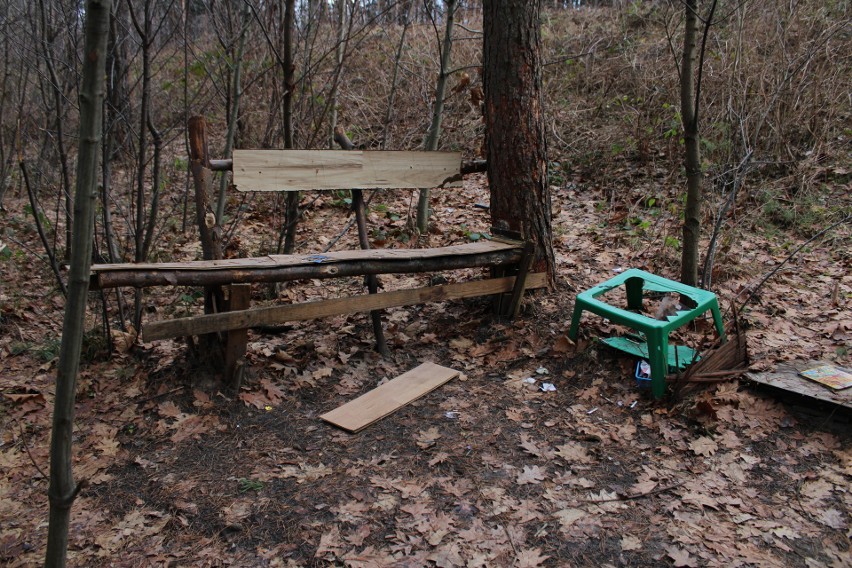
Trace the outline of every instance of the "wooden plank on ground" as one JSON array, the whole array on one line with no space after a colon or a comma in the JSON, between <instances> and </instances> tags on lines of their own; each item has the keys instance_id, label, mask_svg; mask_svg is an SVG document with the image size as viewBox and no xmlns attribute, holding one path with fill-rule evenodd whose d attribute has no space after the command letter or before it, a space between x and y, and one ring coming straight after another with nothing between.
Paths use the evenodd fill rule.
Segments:
<instances>
[{"instance_id":1,"label":"wooden plank on ground","mask_svg":"<svg viewBox=\"0 0 852 568\"><path fill-rule=\"evenodd\" d=\"M799 371L828 363L821 361L794 361L789 364L783 363L779 364L775 370L764 372L751 372L745 373L746 380L775 388L797 395L842 406L852 410L852 388L841 390L836 390L826 387L799 375Z\"/></svg>"},{"instance_id":2,"label":"wooden plank on ground","mask_svg":"<svg viewBox=\"0 0 852 568\"><path fill-rule=\"evenodd\" d=\"M450 152L399 151L295 150L233 150L233 184L238 191L287 191L353 189L409 189L461 186L461 154Z\"/></svg>"},{"instance_id":3,"label":"wooden plank on ground","mask_svg":"<svg viewBox=\"0 0 852 568\"><path fill-rule=\"evenodd\" d=\"M218 332L298 321L431 302L482 296L508 292L513 288L515 277L498 278L395 291L287 305L256 308L237 312L228 312L152 322L144 326L143 337L145 341ZM547 287L546 273L534 273L527 276L526 290Z\"/></svg>"},{"instance_id":4,"label":"wooden plank on ground","mask_svg":"<svg viewBox=\"0 0 852 568\"><path fill-rule=\"evenodd\" d=\"M357 432L439 387L460 374L460 372L431 362L425 362L417 367L391 380L348 403L320 416L323 420L353 433Z\"/></svg>"}]
</instances>

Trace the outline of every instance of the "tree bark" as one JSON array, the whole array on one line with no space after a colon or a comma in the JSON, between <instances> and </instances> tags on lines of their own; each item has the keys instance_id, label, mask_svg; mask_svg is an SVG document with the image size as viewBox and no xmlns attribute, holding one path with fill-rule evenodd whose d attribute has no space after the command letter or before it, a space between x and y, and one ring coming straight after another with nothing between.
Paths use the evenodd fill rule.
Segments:
<instances>
[{"instance_id":1,"label":"tree bark","mask_svg":"<svg viewBox=\"0 0 852 568\"><path fill-rule=\"evenodd\" d=\"M446 25L441 52L439 74L436 87L435 101L430 126L424 144L424 150L429 151L437 150L440 137L446 87L451 63L452 37L452 32L454 24L454 16L457 4L456 0L447 0L445 4L446 8ZM425 234L428 228L428 221L430 214L430 189L422 188L419 192L417 211L417 227L420 234Z\"/></svg>"},{"instance_id":2,"label":"tree bark","mask_svg":"<svg viewBox=\"0 0 852 568\"><path fill-rule=\"evenodd\" d=\"M333 150L335 141L335 130L337 126L338 116L337 108L340 76L345 53L345 35L346 29L345 25L346 5L346 0L338 0L337 5L337 44L335 50L335 76L331 88L330 96L329 133L328 148Z\"/></svg>"},{"instance_id":3,"label":"tree bark","mask_svg":"<svg viewBox=\"0 0 852 568\"><path fill-rule=\"evenodd\" d=\"M701 213L703 196L699 130L699 113L703 63L705 50L709 29L713 22L717 0L712 0L707 17L701 20L698 14L698 0L685 0L685 25L684 48L681 78L681 112L684 130L685 150L685 167L687 178L687 190L684 214L681 282L691 286L698 286L699 245L701 226ZM703 21L703 32L700 50L697 46L699 20Z\"/></svg>"},{"instance_id":4,"label":"tree bark","mask_svg":"<svg viewBox=\"0 0 852 568\"><path fill-rule=\"evenodd\" d=\"M364 250L371 249L366 224L366 209L362 189L351 189L352 209L355 215L357 226L360 247ZM371 318L376 344L376 351L386 357L390 355L384 335L380 310L371 310ZM354 150L355 146L348 137L342 127L337 126L334 130L333 139L345 150ZM369 294L377 294L379 285L375 274L366 274L366 282Z\"/></svg>"},{"instance_id":5,"label":"tree bark","mask_svg":"<svg viewBox=\"0 0 852 568\"><path fill-rule=\"evenodd\" d=\"M233 149L239 115L242 92L241 76L242 72L242 63L247 33L252 17L251 8L247 2L243 7L240 19L240 30L236 52L234 56L231 107L223 156L227 158L231 155ZM216 214L217 221L221 224L224 216L226 202L227 198L228 180L227 174L223 173L220 178L220 185L217 199Z\"/></svg>"},{"instance_id":6,"label":"tree bark","mask_svg":"<svg viewBox=\"0 0 852 568\"><path fill-rule=\"evenodd\" d=\"M390 139L389 129L393 114L393 109L396 93L400 66L407 33L410 26L410 14L411 4L409 4L404 15L403 28L401 32L400 38L395 57L391 83L389 91L388 101L384 120L381 147L379 147L383 150L387 149Z\"/></svg>"},{"instance_id":7,"label":"tree bark","mask_svg":"<svg viewBox=\"0 0 852 568\"><path fill-rule=\"evenodd\" d=\"M62 182L61 186L64 199L65 225L65 249L64 258L67 260L71 258L70 248L72 243L73 219L72 213L73 205L71 194L71 177L68 166L68 157L65 143L64 126L66 118L63 108L64 93L62 85L56 72L56 68L52 51L53 43L57 33L50 29L45 2L41 0L39 3L41 20L41 29L43 57L48 71L54 106L56 135L55 140L56 149L58 153Z\"/></svg>"},{"instance_id":8,"label":"tree bark","mask_svg":"<svg viewBox=\"0 0 852 568\"><path fill-rule=\"evenodd\" d=\"M204 260L218 260L222 259L221 240L221 228L210 203L210 193L212 186L212 171L210 165L208 144L206 134L206 122L203 116L192 116L188 125L190 148L190 167L194 182L197 221ZM200 359L214 368L223 361L223 346L217 334L212 334L199 337ZM221 312L224 306L224 295L221 286L210 285L205 287L205 314Z\"/></svg>"},{"instance_id":9,"label":"tree bark","mask_svg":"<svg viewBox=\"0 0 852 568\"><path fill-rule=\"evenodd\" d=\"M552 246L551 219L551 200L547 179L546 143L543 117L540 12L541 0L485 0L483 4L484 22L484 75L487 169L490 186L492 224L495 229L517 233L524 239L533 242L536 248L532 271L547 272L553 284L555 262Z\"/></svg>"},{"instance_id":10,"label":"tree bark","mask_svg":"<svg viewBox=\"0 0 852 568\"><path fill-rule=\"evenodd\" d=\"M146 0L143 7L143 22L139 22L132 6L128 3L129 13L133 24L140 38L142 62L142 79L140 107L136 173L136 193L135 197L136 215L134 230L135 244L135 259L136 263L145 261L144 243L145 225L145 177L148 148L147 130L150 110L151 72L150 49L152 45L152 12L151 0ZM140 330L142 315L142 295L141 290L136 290L134 298L134 326Z\"/></svg>"},{"instance_id":11,"label":"tree bark","mask_svg":"<svg viewBox=\"0 0 852 568\"><path fill-rule=\"evenodd\" d=\"M82 82L80 94L80 122L76 188L74 203L74 226L68 292L58 366L51 440L50 483L48 492L50 507L47 549L45 559L45 567L65 567L67 555L68 534L71 506L83 484L74 483L71 459L76 383L83 337L91 260L97 187L98 154L102 131L106 47L111 0L88 0L85 11L85 41Z\"/></svg>"},{"instance_id":12,"label":"tree bark","mask_svg":"<svg viewBox=\"0 0 852 568\"><path fill-rule=\"evenodd\" d=\"M294 148L293 120L293 92L295 88L295 68L293 54L293 44L295 40L295 0L286 0L285 4L284 31L284 75L285 91L283 96L284 112L284 148L289 149ZM286 199L286 219L284 249L284 254L291 254L295 247L295 238L297 225L299 218L299 212L298 207L300 199L300 192L288 192Z\"/></svg>"},{"instance_id":13,"label":"tree bark","mask_svg":"<svg viewBox=\"0 0 852 568\"><path fill-rule=\"evenodd\" d=\"M701 170L697 120L694 100L698 21L697 12L699 0L685 0L685 29L683 58L681 69L680 97L682 122L684 131L685 155L684 159L687 181L687 189L684 215L681 272L681 283L695 287L697 282L698 266L698 242L700 237L701 183Z\"/></svg>"},{"instance_id":14,"label":"tree bark","mask_svg":"<svg viewBox=\"0 0 852 568\"><path fill-rule=\"evenodd\" d=\"M451 254L425 258L416 256L407 258L399 257L350 260L328 263L316 263L274 267L253 267L249 266L209 270L188 264L189 269L155 269L127 264L127 270L111 270L99 272L92 276L92 289L106 289L129 286L138 287L165 286L217 286L235 283L273 283L300 280L323 279L370 275L423 273L470 268L518 265L524 252L518 247L500 250L487 250L465 254ZM422 249L407 249L415 252Z\"/></svg>"}]
</instances>

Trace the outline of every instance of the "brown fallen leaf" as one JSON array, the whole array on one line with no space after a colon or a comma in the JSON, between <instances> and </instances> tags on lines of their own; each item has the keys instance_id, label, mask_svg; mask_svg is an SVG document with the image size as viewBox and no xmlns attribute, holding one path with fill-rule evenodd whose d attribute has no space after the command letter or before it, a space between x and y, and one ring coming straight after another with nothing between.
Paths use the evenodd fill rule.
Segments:
<instances>
[{"instance_id":1,"label":"brown fallen leaf","mask_svg":"<svg viewBox=\"0 0 852 568\"><path fill-rule=\"evenodd\" d=\"M285 397L285 393L269 379L262 379L260 383L271 405L275 405L282 401Z\"/></svg>"},{"instance_id":2,"label":"brown fallen leaf","mask_svg":"<svg viewBox=\"0 0 852 568\"><path fill-rule=\"evenodd\" d=\"M165 418L178 418L183 414L173 401L166 401L158 405L157 409L159 414Z\"/></svg>"},{"instance_id":3,"label":"brown fallen leaf","mask_svg":"<svg viewBox=\"0 0 852 568\"><path fill-rule=\"evenodd\" d=\"M130 325L127 332L116 329L111 329L110 331L113 341L113 345L116 351L121 354L127 353L134 345L138 337L138 332Z\"/></svg>"},{"instance_id":4,"label":"brown fallen leaf","mask_svg":"<svg viewBox=\"0 0 852 568\"><path fill-rule=\"evenodd\" d=\"M12 402L21 412L21 414L27 414L41 409L46 405L46 401L43 395L40 393L8 394L4 393L3 397Z\"/></svg>"},{"instance_id":5,"label":"brown fallen leaf","mask_svg":"<svg viewBox=\"0 0 852 568\"><path fill-rule=\"evenodd\" d=\"M337 525L333 525L330 530L322 534L319 545L315 554L315 558L322 558L331 561L336 557L342 554L345 547L346 546L341 537L339 529Z\"/></svg>"},{"instance_id":6,"label":"brown fallen leaf","mask_svg":"<svg viewBox=\"0 0 852 568\"><path fill-rule=\"evenodd\" d=\"M624 551L629 551L640 550L642 547L642 543L640 539L634 536L630 535L626 535L620 540L621 550Z\"/></svg>"},{"instance_id":7,"label":"brown fallen leaf","mask_svg":"<svg viewBox=\"0 0 852 568\"><path fill-rule=\"evenodd\" d=\"M438 568L453 568L466 565L464 559L461 557L458 545L455 542L441 547L427 557L427 560L434 562Z\"/></svg>"},{"instance_id":8,"label":"brown fallen leaf","mask_svg":"<svg viewBox=\"0 0 852 568\"><path fill-rule=\"evenodd\" d=\"M434 426L426 430L421 430L418 434L416 440L417 446L423 449L433 446L441 436L437 428Z\"/></svg>"},{"instance_id":9,"label":"brown fallen leaf","mask_svg":"<svg viewBox=\"0 0 852 568\"><path fill-rule=\"evenodd\" d=\"M571 526L577 521L587 516L587 514L584 510L575 508L565 508L554 513L554 517L559 521L562 532L567 534L571 532Z\"/></svg>"},{"instance_id":10,"label":"brown fallen leaf","mask_svg":"<svg viewBox=\"0 0 852 568\"><path fill-rule=\"evenodd\" d=\"M538 466L523 466L523 471L517 475L516 482L518 485L533 484L537 484L546 478L545 472Z\"/></svg>"},{"instance_id":11,"label":"brown fallen leaf","mask_svg":"<svg viewBox=\"0 0 852 568\"><path fill-rule=\"evenodd\" d=\"M345 537L346 541L355 546L362 546L364 541L371 533L371 529L370 525L366 524L361 524L356 530Z\"/></svg>"},{"instance_id":12,"label":"brown fallen leaf","mask_svg":"<svg viewBox=\"0 0 852 568\"><path fill-rule=\"evenodd\" d=\"M575 343L566 336L561 334L556 340L551 348L551 351L556 354L565 354L571 352L575 346Z\"/></svg>"},{"instance_id":13,"label":"brown fallen leaf","mask_svg":"<svg viewBox=\"0 0 852 568\"><path fill-rule=\"evenodd\" d=\"M713 439L706 436L703 436L689 443L689 447L695 454L705 456L712 456L718 449L718 445Z\"/></svg>"},{"instance_id":14,"label":"brown fallen leaf","mask_svg":"<svg viewBox=\"0 0 852 568\"><path fill-rule=\"evenodd\" d=\"M542 565L551 556L542 556L540 548L535 548L533 549L523 550L518 552L516 559L516 568L535 568Z\"/></svg>"},{"instance_id":15,"label":"brown fallen leaf","mask_svg":"<svg viewBox=\"0 0 852 568\"><path fill-rule=\"evenodd\" d=\"M474 346L474 342L468 338L462 337L457 338L453 339L449 342L450 347L455 350L461 351L465 351Z\"/></svg>"},{"instance_id":16,"label":"brown fallen leaf","mask_svg":"<svg viewBox=\"0 0 852 568\"><path fill-rule=\"evenodd\" d=\"M323 378L330 377L333 373L333 369L330 367L323 367L311 373L312 378L316 380Z\"/></svg>"},{"instance_id":17,"label":"brown fallen leaf","mask_svg":"<svg viewBox=\"0 0 852 568\"><path fill-rule=\"evenodd\" d=\"M548 449L539 447L533 440L531 440L528 434L522 432L520 447L532 456L545 459L553 459L554 453Z\"/></svg>"},{"instance_id":18,"label":"brown fallen leaf","mask_svg":"<svg viewBox=\"0 0 852 568\"><path fill-rule=\"evenodd\" d=\"M265 396L257 392L246 392L244 391L239 393L239 399L248 405L260 409L264 409L270 402Z\"/></svg>"},{"instance_id":19,"label":"brown fallen leaf","mask_svg":"<svg viewBox=\"0 0 852 568\"><path fill-rule=\"evenodd\" d=\"M687 550L670 547L666 549L668 555L672 560L675 567L682 567L697 568L698 564L697 560L689 554Z\"/></svg>"}]
</instances>

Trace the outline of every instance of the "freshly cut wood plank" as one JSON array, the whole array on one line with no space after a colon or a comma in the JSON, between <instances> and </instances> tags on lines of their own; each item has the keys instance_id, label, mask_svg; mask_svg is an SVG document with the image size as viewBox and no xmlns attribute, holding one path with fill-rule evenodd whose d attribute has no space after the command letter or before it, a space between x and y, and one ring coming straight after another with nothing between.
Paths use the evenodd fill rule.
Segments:
<instances>
[{"instance_id":1,"label":"freshly cut wood plank","mask_svg":"<svg viewBox=\"0 0 852 568\"><path fill-rule=\"evenodd\" d=\"M286 191L352 189L411 189L461 186L461 157L459 153L412 151L357 151L335 150L233 150L233 183L238 191Z\"/></svg>"},{"instance_id":2,"label":"freshly cut wood plank","mask_svg":"<svg viewBox=\"0 0 852 568\"><path fill-rule=\"evenodd\" d=\"M277 324L290 321L298 321L431 302L489 295L508 292L513 289L515 277L498 278L387 292L288 305L257 308L241 311L196 316L172 320L165 320L146 324L143 333L144 341L150 341L175 337L196 335ZM546 273L534 273L527 276L526 289L547 287Z\"/></svg>"},{"instance_id":3,"label":"freshly cut wood plank","mask_svg":"<svg viewBox=\"0 0 852 568\"><path fill-rule=\"evenodd\" d=\"M460 372L431 362L426 362L346 404L320 416L321 419L351 432L357 432L439 387L460 374Z\"/></svg>"}]
</instances>

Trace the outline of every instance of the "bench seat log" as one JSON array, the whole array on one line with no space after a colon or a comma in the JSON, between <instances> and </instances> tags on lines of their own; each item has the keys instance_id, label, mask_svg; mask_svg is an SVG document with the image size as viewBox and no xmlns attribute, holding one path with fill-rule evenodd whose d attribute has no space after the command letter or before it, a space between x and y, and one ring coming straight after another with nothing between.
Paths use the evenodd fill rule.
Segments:
<instances>
[{"instance_id":1,"label":"bench seat log","mask_svg":"<svg viewBox=\"0 0 852 568\"><path fill-rule=\"evenodd\" d=\"M492 240L426 249L379 249L338 251L319 254L271 255L262 257L169 263L123 264L97 264L92 266L90 286L93 290L127 286L139 287L162 286L196 286L225 285L233 283L270 283L306 279L318 279L377 274L414 273L517 264L523 256L523 243Z\"/></svg>"}]
</instances>

